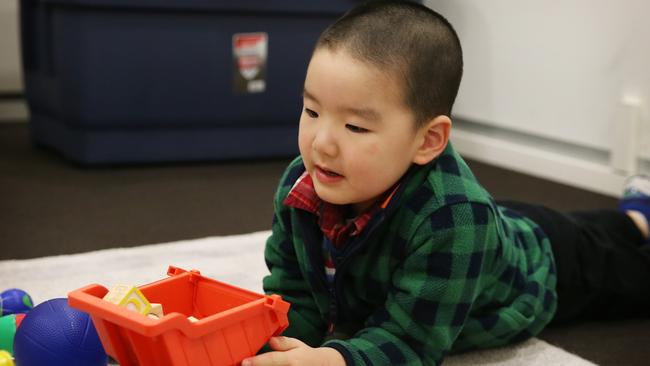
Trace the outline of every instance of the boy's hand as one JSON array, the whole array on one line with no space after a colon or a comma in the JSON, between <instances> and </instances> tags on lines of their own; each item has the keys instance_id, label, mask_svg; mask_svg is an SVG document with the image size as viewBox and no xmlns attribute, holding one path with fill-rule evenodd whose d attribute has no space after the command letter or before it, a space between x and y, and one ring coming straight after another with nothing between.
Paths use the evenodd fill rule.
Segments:
<instances>
[{"instance_id":1,"label":"boy's hand","mask_svg":"<svg viewBox=\"0 0 650 366\"><path fill-rule=\"evenodd\" d=\"M339 352L332 348L325 347L315 348L309 346L297 339L293 338L279 336L281 337L272 337L269 341L269 346L276 352L270 352L254 357L246 359L242 362L241 366L284 366L303 365L326 366L345 366L345 362L342 356Z\"/></svg>"}]
</instances>

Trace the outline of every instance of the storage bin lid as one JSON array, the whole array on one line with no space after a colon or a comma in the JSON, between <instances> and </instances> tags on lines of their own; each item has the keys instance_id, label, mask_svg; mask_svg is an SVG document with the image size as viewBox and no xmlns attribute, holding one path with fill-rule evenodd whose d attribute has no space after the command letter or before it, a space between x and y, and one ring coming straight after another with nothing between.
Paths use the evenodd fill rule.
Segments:
<instances>
[{"instance_id":1,"label":"storage bin lid","mask_svg":"<svg viewBox=\"0 0 650 366\"><path fill-rule=\"evenodd\" d=\"M89 7L149 9L166 10L191 10L249 12L273 12L313 14L328 14L332 13L339 14L348 10L361 1L357 0L283 0L199 0L40 0L40 2L46 4Z\"/></svg>"}]
</instances>

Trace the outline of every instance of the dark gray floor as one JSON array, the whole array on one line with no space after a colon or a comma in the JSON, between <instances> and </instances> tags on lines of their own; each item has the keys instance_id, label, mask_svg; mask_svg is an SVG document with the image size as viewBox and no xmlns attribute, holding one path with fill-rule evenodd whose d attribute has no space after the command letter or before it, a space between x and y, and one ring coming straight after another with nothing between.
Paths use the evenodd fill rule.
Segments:
<instances>
[{"instance_id":1,"label":"dark gray floor","mask_svg":"<svg viewBox=\"0 0 650 366\"><path fill-rule=\"evenodd\" d=\"M125 167L83 168L67 162L53 152L32 147L26 124L0 124L0 259L33 257L86 251L118 246L130 246L217 235L234 234L269 229L272 212L272 196L279 177L289 159L258 161L157 165ZM547 330L540 337L602 365L650 365L650 319L626 321L589 323ZM470 165L481 182L498 199L513 199L542 204L562 210L615 207L615 199L471 161Z\"/></svg>"},{"instance_id":2,"label":"dark gray floor","mask_svg":"<svg viewBox=\"0 0 650 366\"><path fill-rule=\"evenodd\" d=\"M289 160L249 162L186 164L125 167L84 168L69 163L53 152L34 148L30 144L26 125L0 125L0 213L5 213L0 221L0 258L22 258L87 251L117 246L129 246L209 236L241 233L269 229L272 215L272 198L279 176Z\"/></svg>"}]
</instances>

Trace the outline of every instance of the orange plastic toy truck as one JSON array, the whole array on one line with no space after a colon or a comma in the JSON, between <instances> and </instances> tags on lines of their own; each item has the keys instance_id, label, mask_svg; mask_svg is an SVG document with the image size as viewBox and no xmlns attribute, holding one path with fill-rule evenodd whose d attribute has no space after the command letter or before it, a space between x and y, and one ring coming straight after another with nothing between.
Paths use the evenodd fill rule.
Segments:
<instances>
[{"instance_id":1,"label":"orange plastic toy truck","mask_svg":"<svg viewBox=\"0 0 650 366\"><path fill-rule=\"evenodd\" d=\"M161 319L153 319L133 312L102 299L109 289L95 283L67 294L69 305L90 314L106 352L123 366L150 365L190 366L205 365L237 365L244 359L256 354L271 336L279 335L288 325L287 313L290 305L277 295L265 296L202 276L197 270L187 271L170 265L167 273L170 277L137 288L151 301L162 304L166 314ZM187 319L191 316L197 318L195 323Z\"/></svg>"}]
</instances>

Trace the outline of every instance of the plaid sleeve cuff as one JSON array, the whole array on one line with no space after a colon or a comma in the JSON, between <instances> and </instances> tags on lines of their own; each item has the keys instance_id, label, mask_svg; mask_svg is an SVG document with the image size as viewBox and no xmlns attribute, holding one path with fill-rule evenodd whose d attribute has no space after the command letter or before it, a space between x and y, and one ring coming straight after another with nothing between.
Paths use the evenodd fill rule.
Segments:
<instances>
[{"instance_id":1,"label":"plaid sleeve cuff","mask_svg":"<svg viewBox=\"0 0 650 366\"><path fill-rule=\"evenodd\" d=\"M331 340L324 343L321 347L329 347L335 349L340 352L348 366L355 365L355 366L392 365L416 365L421 366L423 363L419 356L407 345L392 335L388 334L385 330L377 328L363 330L356 336L347 340Z\"/></svg>"},{"instance_id":2,"label":"plaid sleeve cuff","mask_svg":"<svg viewBox=\"0 0 650 366\"><path fill-rule=\"evenodd\" d=\"M332 348L338 351L343 357L347 366L356 365L360 363L356 363L352 353L344 346L341 343L341 341L329 341L322 345L322 347L327 347Z\"/></svg>"}]
</instances>

